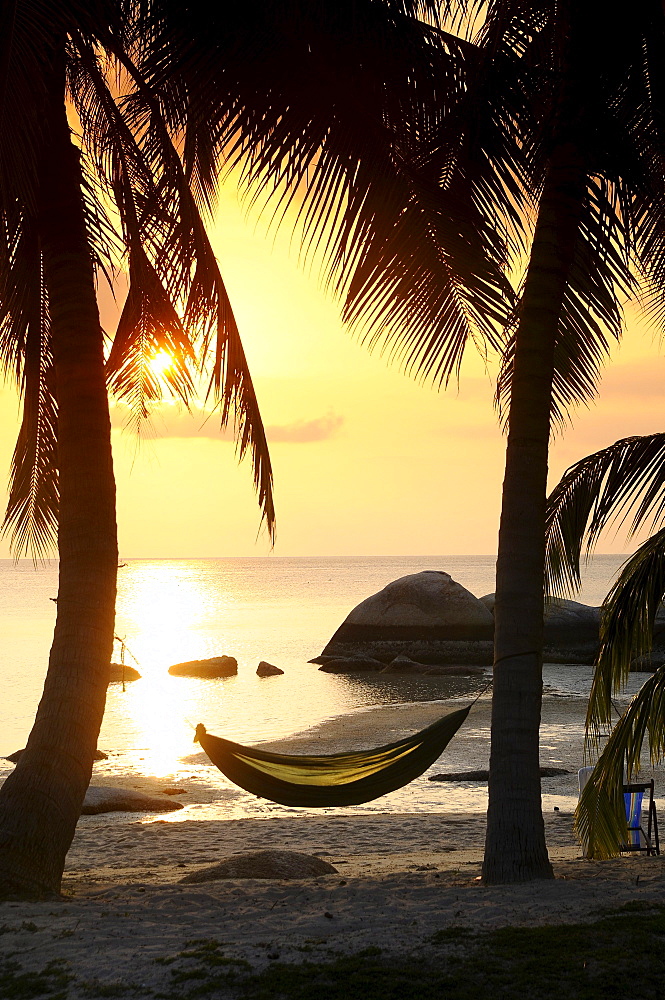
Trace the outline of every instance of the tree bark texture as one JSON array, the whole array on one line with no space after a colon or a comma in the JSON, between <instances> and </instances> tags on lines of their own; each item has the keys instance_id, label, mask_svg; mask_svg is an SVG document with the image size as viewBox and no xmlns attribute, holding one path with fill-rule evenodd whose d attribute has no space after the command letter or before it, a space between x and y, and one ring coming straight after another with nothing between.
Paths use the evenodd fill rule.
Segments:
<instances>
[{"instance_id":1,"label":"tree bark texture","mask_svg":"<svg viewBox=\"0 0 665 1000\"><path fill-rule=\"evenodd\" d=\"M82 175L78 148L72 143L65 110L63 85L55 88L49 113L50 135L40 179L39 233L50 312L58 407L59 519L59 582L56 624L44 690L25 752L0 792L0 895L41 896L59 892L65 857L72 841L90 776L104 710L113 640L118 553L110 421L104 369L103 338L96 299L93 265L87 238L81 192Z\"/></svg>"},{"instance_id":2,"label":"tree bark texture","mask_svg":"<svg viewBox=\"0 0 665 1000\"><path fill-rule=\"evenodd\" d=\"M517 331L498 550L495 613L495 655L492 711L488 817L483 878L488 885L553 877L545 842L539 771L539 733L541 710L544 591L545 515L555 342L560 314L574 252L586 184L584 165L574 143L562 143L553 151L538 216Z\"/></svg>"}]
</instances>

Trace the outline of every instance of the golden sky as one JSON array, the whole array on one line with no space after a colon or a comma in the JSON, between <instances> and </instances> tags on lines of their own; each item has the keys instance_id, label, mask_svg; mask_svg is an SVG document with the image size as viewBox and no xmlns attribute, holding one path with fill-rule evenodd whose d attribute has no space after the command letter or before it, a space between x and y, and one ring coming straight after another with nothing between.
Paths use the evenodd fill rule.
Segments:
<instances>
[{"instance_id":1,"label":"golden sky","mask_svg":"<svg viewBox=\"0 0 665 1000\"><path fill-rule=\"evenodd\" d=\"M275 555L342 555L495 553L505 446L493 405L493 383L481 358L470 347L459 384L440 392L416 383L356 342L340 322L339 307L298 264L298 248L286 228L266 235L266 223L246 215L231 184L223 189L211 235L234 306L268 432L274 468L278 522ZM165 403L141 441L123 426L122 412L115 411L113 437L117 479L120 550L122 557L195 557L269 554L270 548L264 531L257 536L259 516L248 463L236 464L233 443L220 435L215 417L190 416ZM626 339L605 373L599 402L576 416L573 427L555 441L551 464L552 485L571 462L626 435L665 430L661 400L665 373L665 358L656 335L631 315ZM0 391L0 468L8 469L18 424L16 394L8 386ZM600 551L629 551L622 535L604 538ZM108 325L113 317L105 295L103 317ZM0 558L10 554L6 539L0 547Z\"/></svg>"}]
</instances>

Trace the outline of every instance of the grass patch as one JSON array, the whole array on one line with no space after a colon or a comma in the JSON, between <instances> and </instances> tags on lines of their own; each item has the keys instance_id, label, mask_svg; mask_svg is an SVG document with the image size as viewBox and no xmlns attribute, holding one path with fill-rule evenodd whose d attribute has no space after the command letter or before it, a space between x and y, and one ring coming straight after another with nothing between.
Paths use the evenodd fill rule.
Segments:
<instances>
[{"instance_id":1,"label":"grass patch","mask_svg":"<svg viewBox=\"0 0 665 1000\"><path fill-rule=\"evenodd\" d=\"M244 1000L374 1000L504 1000L550 1000L553 994L572 1000L623 1000L634 993L637 981L639 997L649 1000L663 1000L665 976L665 907L630 907L593 923L525 928L505 928L485 934L452 927L438 933L427 943L427 952L394 961L385 950L370 948L351 956L339 956L333 961L293 963L275 962L259 974L251 974L244 963L225 958L217 943L203 942L180 954L172 970L174 991L160 995L172 1000L196 1000L200 998Z\"/></svg>"},{"instance_id":2,"label":"grass patch","mask_svg":"<svg viewBox=\"0 0 665 1000\"><path fill-rule=\"evenodd\" d=\"M64 1000L67 996L67 986L73 977L65 971L63 962L58 959L47 964L41 972L24 972L20 964L14 961L8 961L0 963L0 996L5 1000L32 1000L32 998L48 998L48 1000Z\"/></svg>"}]
</instances>

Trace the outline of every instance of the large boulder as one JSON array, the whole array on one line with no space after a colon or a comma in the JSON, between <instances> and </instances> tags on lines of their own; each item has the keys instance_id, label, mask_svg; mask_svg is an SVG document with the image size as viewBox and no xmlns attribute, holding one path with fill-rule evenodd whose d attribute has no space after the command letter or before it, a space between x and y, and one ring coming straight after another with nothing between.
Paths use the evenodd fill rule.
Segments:
<instances>
[{"instance_id":1,"label":"large boulder","mask_svg":"<svg viewBox=\"0 0 665 1000\"><path fill-rule=\"evenodd\" d=\"M331 864L317 857L284 850L266 850L252 852L231 856L212 866L192 872L180 879L180 884L196 884L228 878L283 879L297 879L318 877L322 875L337 874L338 870Z\"/></svg>"},{"instance_id":2,"label":"large boulder","mask_svg":"<svg viewBox=\"0 0 665 1000\"><path fill-rule=\"evenodd\" d=\"M170 666L168 671L170 675L179 676L210 678L215 678L232 676L237 674L237 661L234 657L223 655L222 656L199 660L187 661Z\"/></svg>"},{"instance_id":3,"label":"large boulder","mask_svg":"<svg viewBox=\"0 0 665 1000\"><path fill-rule=\"evenodd\" d=\"M388 663L401 654L424 663L424 655L438 663L480 663L491 662L493 619L489 610L471 593L442 571L425 571L398 579L354 608L323 650L323 655L371 657Z\"/></svg>"},{"instance_id":4,"label":"large boulder","mask_svg":"<svg viewBox=\"0 0 665 1000\"><path fill-rule=\"evenodd\" d=\"M598 651L601 609L574 601L550 597L546 599L544 613L544 658L546 662L590 664L594 662ZM495 595L489 594L480 598L481 602L493 615L494 611Z\"/></svg>"}]
</instances>

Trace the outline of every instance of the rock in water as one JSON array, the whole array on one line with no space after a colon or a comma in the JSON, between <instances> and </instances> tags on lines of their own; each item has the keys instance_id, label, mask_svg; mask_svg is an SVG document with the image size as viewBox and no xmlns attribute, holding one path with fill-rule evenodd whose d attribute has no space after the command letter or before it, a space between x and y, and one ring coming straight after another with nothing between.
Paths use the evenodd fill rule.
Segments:
<instances>
[{"instance_id":1,"label":"rock in water","mask_svg":"<svg viewBox=\"0 0 665 1000\"><path fill-rule=\"evenodd\" d=\"M227 677L237 675L237 661L234 657L223 655L222 656L199 660L187 661L170 666L168 671L170 675L209 678Z\"/></svg>"},{"instance_id":2,"label":"rock in water","mask_svg":"<svg viewBox=\"0 0 665 1000\"><path fill-rule=\"evenodd\" d=\"M381 673L420 674L427 673L431 668L427 665L416 661L404 655L398 655L388 664L382 669Z\"/></svg>"},{"instance_id":3,"label":"rock in water","mask_svg":"<svg viewBox=\"0 0 665 1000\"><path fill-rule=\"evenodd\" d=\"M590 664L594 662L599 648L599 633L601 609L574 601L548 597L544 609L544 658L545 662ZM488 594L479 599L493 615L494 610L495 594Z\"/></svg>"},{"instance_id":4,"label":"rock in water","mask_svg":"<svg viewBox=\"0 0 665 1000\"><path fill-rule=\"evenodd\" d=\"M120 682L128 682L137 680L141 678L141 674L134 668L130 666L111 662L109 674L109 683Z\"/></svg>"},{"instance_id":5,"label":"rock in water","mask_svg":"<svg viewBox=\"0 0 665 1000\"><path fill-rule=\"evenodd\" d=\"M317 877L322 875L339 873L333 865L319 858L295 852L280 850L267 850L234 855L225 859L216 865L192 872L179 880L180 884L193 884L229 878L283 879L299 879Z\"/></svg>"},{"instance_id":6,"label":"rock in water","mask_svg":"<svg viewBox=\"0 0 665 1000\"><path fill-rule=\"evenodd\" d=\"M319 668L320 671L330 673L341 674L372 671L377 672L382 671L385 665L380 661L374 658L352 657L325 657L325 661Z\"/></svg>"},{"instance_id":7,"label":"rock in water","mask_svg":"<svg viewBox=\"0 0 665 1000\"><path fill-rule=\"evenodd\" d=\"M263 677L283 675L284 671L278 667L265 661L260 661L256 672L258 676Z\"/></svg>"},{"instance_id":8,"label":"rock in water","mask_svg":"<svg viewBox=\"0 0 665 1000\"><path fill-rule=\"evenodd\" d=\"M423 662L467 664L492 663L493 616L486 606L446 573L438 571L424 571L400 578L365 600L353 610L331 639L323 652L323 656L377 658L385 663L401 655Z\"/></svg>"},{"instance_id":9,"label":"rock in water","mask_svg":"<svg viewBox=\"0 0 665 1000\"><path fill-rule=\"evenodd\" d=\"M82 815L94 815L111 812L152 812L173 811L184 808L181 803L167 798L158 798L133 790L102 786L88 786L81 812Z\"/></svg>"}]
</instances>

